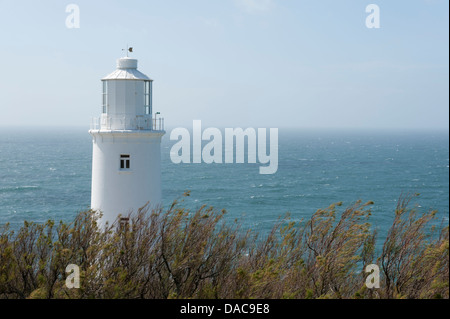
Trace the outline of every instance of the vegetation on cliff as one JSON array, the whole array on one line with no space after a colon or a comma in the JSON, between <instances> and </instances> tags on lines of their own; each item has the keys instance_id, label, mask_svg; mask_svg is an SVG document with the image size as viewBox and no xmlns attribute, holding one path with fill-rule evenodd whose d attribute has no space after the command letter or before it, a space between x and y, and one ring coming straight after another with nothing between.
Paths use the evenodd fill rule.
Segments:
<instances>
[{"instance_id":1,"label":"vegetation on cliff","mask_svg":"<svg viewBox=\"0 0 450 319\"><path fill-rule=\"evenodd\" d=\"M93 211L80 212L72 223L48 221L45 225L27 222L15 233L6 225L0 228L0 298L232 298L443 298L449 298L449 226L430 227L436 212L420 214L410 204L411 197L399 199L392 225L380 249L376 249L377 233L370 224L371 203L357 202L346 208L339 203L317 211L307 220L293 221L289 215L279 219L269 234L264 237L248 230L241 229L239 221L230 222L223 219L225 212L205 207L193 212L186 209L177 200L165 210L150 210L146 207L104 228L97 227L98 215ZM365 266L376 263L380 270L380 288L367 289ZM80 287L71 289L66 286L66 267L70 264L78 265L80 272Z\"/></svg>"}]
</instances>

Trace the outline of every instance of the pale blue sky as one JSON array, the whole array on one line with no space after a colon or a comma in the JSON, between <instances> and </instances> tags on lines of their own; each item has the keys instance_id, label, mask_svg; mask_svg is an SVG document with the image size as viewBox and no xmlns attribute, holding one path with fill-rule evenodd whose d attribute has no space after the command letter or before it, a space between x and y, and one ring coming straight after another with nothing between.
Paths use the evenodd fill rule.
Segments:
<instances>
[{"instance_id":1,"label":"pale blue sky","mask_svg":"<svg viewBox=\"0 0 450 319\"><path fill-rule=\"evenodd\" d=\"M412 1L372 0L321 1L317 0L254 0L62 1L0 1L0 45L2 74L0 78L0 126L89 126L90 119L100 114L101 94L100 79L115 69L116 62L127 43L135 48L132 56L139 60L139 69L154 80L154 111L160 111L168 126L191 126L194 119L201 119L204 126L235 127L363 128L388 129L448 129L449 97L449 42L448 0L416 0ZM381 29L366 29L366 5L376 3L381 9ZM76 3L80 9L80 29L66 28L66 5Z\"/></svg>"}]
</instances>

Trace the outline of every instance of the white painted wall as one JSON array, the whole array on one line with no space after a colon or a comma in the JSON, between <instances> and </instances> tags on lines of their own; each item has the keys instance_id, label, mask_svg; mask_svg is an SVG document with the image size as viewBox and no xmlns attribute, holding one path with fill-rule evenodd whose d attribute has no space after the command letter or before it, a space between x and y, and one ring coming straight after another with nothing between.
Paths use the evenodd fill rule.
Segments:
<instances>
[{"instance_id":1,"label":"white painted wall","mask_svg":"<svg viewBox=\"0 0 450 319\"><path fill-rule=\"evenodd\" d=\"M150 201L152 207L158 206L161 201L161 156L160 143L163 132L148 131L122 132L102 132L98 130L89 132L93 138L92 192L91 197L91 208L103 212L101 224L114 222L119 214L124 215L131 211L135 211ZM130 170L120 170L120 157L121 153L130 155Z\"/></svg>"}]
</instances>

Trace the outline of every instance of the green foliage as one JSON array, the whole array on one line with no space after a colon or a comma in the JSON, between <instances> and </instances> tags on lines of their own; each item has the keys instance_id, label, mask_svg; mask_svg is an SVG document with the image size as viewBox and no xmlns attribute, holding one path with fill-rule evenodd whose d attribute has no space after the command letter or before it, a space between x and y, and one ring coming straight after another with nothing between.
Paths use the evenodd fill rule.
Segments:
<instances>
[{"instance_id":1,"label":"green foliage","mask_svg":"<svg viewBox=\"0 0 450 319\"><path fill-rule=\"evenodd\" d=\"M126 224L119 218L111 225L101 228L97 224L99 215L92 211L81 212L71 224L50 222L40 224L26 222L16 234L6 225L0 228L0 298L156 298L160 299L191 298L283 298L287 299L340 298L449 298L449 227L444 225L430 230L429 226L436 212L419 215L410 205L411 196L399 200L394 220L378 257L375 249L376 233L369 222L372 202L364 203L359 201L346 208L339 203L315 212L309 220L293 221L290 215L280 218L268 235L264 238L250 231L242 231L238 220L227 224L223 218L225 211L218 212L211 207L202 207L194 212L184 209L177 200L167 210L157 209L150 212L147 206L126 216ZM369 290L365 285L365 267L374 262L381 268L381 288ZM79 265L81 284L79 289L68 289L64 283L68 275L65 271L68 264Z\"/></svg>"}]
</instances>

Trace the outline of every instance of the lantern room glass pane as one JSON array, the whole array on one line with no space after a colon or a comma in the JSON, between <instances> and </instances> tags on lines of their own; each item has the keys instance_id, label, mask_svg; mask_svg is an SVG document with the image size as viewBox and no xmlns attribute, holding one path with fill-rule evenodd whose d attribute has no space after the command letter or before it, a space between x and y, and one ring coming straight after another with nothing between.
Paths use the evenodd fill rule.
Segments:
<instances>
[{"instance_id":1,"label":"lantern room glass pane","mask_svg":"<svg viewBox=\"0 0 450 319\"><path fill-rule=\"evenodd\" d=\"M102 84L103 88L102 89L102 113L107 113L107 81L103 81Z\"/></svg>"},{"instance_id":2,"label":"lantern room glass pane","mask_svg":"<svg viewBox=\"0 0 450 319\"><path fill-rule=\"evenodd\" d=\"M152 114L152 83L150 80L149 85L149 114Z\"/></svg>"},{"instance_id":3,"label":"lantern room glass pane","mask_svg":"<svg viewBox=\"0 0 450 319\"><path fill-rule=\"evenodd\" d=\"M151 114L151 81L145 81L144 84L144 99L145 113L146 115Z\"/></svg>"}]
</instances>

